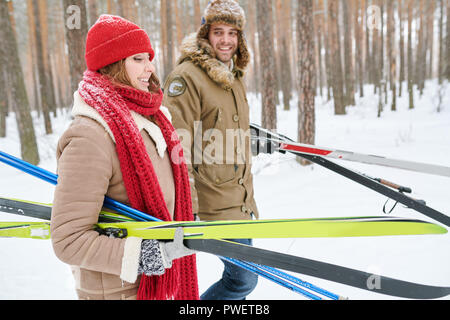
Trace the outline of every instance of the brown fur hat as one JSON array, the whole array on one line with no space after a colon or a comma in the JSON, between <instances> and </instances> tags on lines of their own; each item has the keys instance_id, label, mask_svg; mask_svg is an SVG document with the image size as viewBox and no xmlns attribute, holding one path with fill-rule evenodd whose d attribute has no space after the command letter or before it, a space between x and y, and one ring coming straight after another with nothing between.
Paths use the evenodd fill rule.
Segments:
<instances>
[{"instance_id":1,"label":"brown fur hat","mask_svg":"<svg viewBox=\"0 0 450 320\"><path fill-rule=\"evenodd\" d=\"M241 70L245 70L250 60L250 56L247 45L244 33L243 32L245 26L246 20L244 11L240 5L234 0L213 0L208 3L202 18L202 24L197 33L197 39L201 42L208 39L208 35L211 24L216 23L223 23L234 27L239 31L238 49L236 53L235 66Z\"/></svg>"}]
</instances>

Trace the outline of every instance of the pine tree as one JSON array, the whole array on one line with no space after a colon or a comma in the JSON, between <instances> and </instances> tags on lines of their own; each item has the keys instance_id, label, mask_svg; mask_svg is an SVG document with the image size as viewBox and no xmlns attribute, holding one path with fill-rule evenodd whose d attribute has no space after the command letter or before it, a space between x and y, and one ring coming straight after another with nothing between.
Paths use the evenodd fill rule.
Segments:
<instances>
[{"instance_id":1,"label":"pine tree","mask_svg":"<svg viewBox=\"0 0 450 320\"><path fill-rule=\"evenodd\" d=\"M445 61L446 63L445 70L446 77L449 82L450 80L450 1L447 0L447 7L446 5L447 13L446 32L446 57Z\"/></svg>"},{"instance_id":2,"label":"pine tree","mask_svg":"<svg viewBox=\"0 0 450 320\"><path fill-rule=\"evenodd\" d=\"M282 0L276 0L277 18L278 22L277 27L278 58L280 71L279 73L280 87L283 94L283 100L284 110L289 110L289 106L291 98L292 88L291 70L288 40L290 34L290 30L289 26L290 22L289 15L289 11L287 11L289 4Z\"/></svg>"},{"instance_id":3,"label":"pine tree","mask_svg":"<svg viewBox=\"0 0 450 320\"><path fill-rule=\"evenodd\" d=\"M344 74L345 86L345 105L355 105L355 80L353 64L353 59L352 30L352 18L351 14L352 10L352 1L347 0L343 0L342 3L343 10L344 32L344 50L345 70Z\"/></svg>"},{"instance_id":4,"label":"pine tree","mask_svg":"<svg viewBox=\"0 0 450 320\"><path fill-rule=\"evenodd\" d=\"M274 58L275 57L273 31L273 23L272 15L273 13L271 0L258 0L256 5L257 11L257 22L259 38L259 45L261 84L262 108L262 126L273 130L277 128L276 100L277 88Z\"/></svg>"},{"instance_id":5,"label":"pine tree","mask_svg":"<svg viewBox=\"0 0 450 320\"><path fill-rule=\"evenodd\" d=\"M6 137L6 120L8 104L7 99L7 94L6 89L7 85L6 72L5 64L0 60L0 138L2 138Z\"/></svg>"},{"instance_id":6,"label":"pine tree","mask_svg":"<svg viewBox=\"0 0 450 320\"><path fill-rule=\"evenodd\" d=\"M8 9L8 1L4 0L0 0L0 37L1 41L0 46L0 63L5 67L9 83L8 90L10 90L11 98L10 102L16 115L16 120L20 138L21 146L21 155L22 159L33 164L38 164L40 160L37 145L32 118L31 115L24 80L22 68L19 58L17 44Z\"/></svg>"},{"instance_id":7,"label":"pine tree","mask_svg":"<svg viewBox=\"0 0 450 320\"><path fill-rule=\"evenodd\" d=\"M300 82L298 86L298 94L299 98L298 105L298 137L300 142L308 144L314 144L315 136L315 77L316 73L315 68L315 57L313 21L313 4L312 0L298 0L299 9L297 12L297 47L299 60L298 61L298 70L300 70ZM307 161L301 159L300 162L305 165Z\"/></svg>"},{"instance_id":8,"label":"pine tree","mask_svg":"<svg viewBox=\"0 0 450 320\"><path fill-rule=\"evenodd\" d=\"M343 76L341 54L339 39L338 24L339 4L338 0L328 0L328 19L329 17L328 26L329 42L330 52L331 84L333 91L333 95L335 110L335 114L339 115L346 114L345 108L343 86Z\"/></svg>"},{"instance_id":9,"label":"pine tree","mask_svg":"<svg viewBox=\"0 0 450 320\"><path fill-rule=\"evenodd\" d=\"M389 72L390 88L392 92L392 99L391 110L394 111L396 110L396 64L395 31L394 8L394 1L388 1L387 4L387 51L389 59Z\"/></svg>"},{"instance_id":10,"label":"pine tree","mask_svg":"<svg viewBox=\"0 0 450 320\"><path fill-rule=\"evenodd\" d=\"M48 52L47 29L46 4L45 1L40 0L40 1L34 3L33 9L34 11L36 27L35 28L36 49L38 65L38 69L39 85L41 101L41 109L44 119L45 128L47 134L53 133L50 115L50 109L55 109L55 104L53 90L49 69Z\"/></svg>"},{"instance_id":11,"label":"pine tree","mask_svg":"<svg viewBox=\"0 0 450 320\"><path fill-rule=\"evenodd\" d=\"M438 80L439 84L443 84L443 77L445 70L445 62L444 64L445 57L444 55L445 51L443 32L444 32L443 28L444 28L443 24L444 18L444 1L446 0L439 0L440 15L439 22L439 47L438 68Z\"/></svg>"},{"instance_id":12,"label":"pine tree","mask_svg":"<svg viewBox=\"0 0 450 320\"><path fill-rule=\"evenodd\" d=\"M68 55L71 85L71 91L72 93L76 91L86 69L85 56L85 42L88 30L87 23L86 1L82 0L63 0L64 20L64 24L67 48L68 48Z\"/></svg>"},{"instance_id":13,"label":"pine tree","mask_svg":"<svg viewBox=\"0 0 450 320\"><path fill-rule=\"evenodd\" d=\"M355 27L354 25L355 35L355 56L356 64L355 62L357 73L356 71L358 81L359 89L359 96L362 97L364 96L364 79L363 72L364 74L363 63L363 37L364 15L362 11L365 7L365 0L360 1L358 0L354 0L354 11L355 9L354 19Z\"/></svg>"},{"instance_id":14,"label":"pine tree","mask_svg":"<svg viewBox=\"0 0 450 320\"><path fill-rule=\"evenodd\" d=\"M403 15L404 9L403 11L404 0L399 0L398 3L399 28L399 33L400 37L399 46L400 67L399 82L399 97L403 96L402 95L402 89L403 85L402 85L405 80L405 66L404 33L404 19Z\"/></svg>"},{"instance_id":15,"label":"pine tree","mask_svg":"<svg viewBox=\"0 0 450 320\"><path fill-rule=\"evenodd\" d=\"M408 64L407 68L408 76L408 85L409 105L409 109L414 109L414 68L412 44L412 31L413 9L413 0L408 0L408 26L407 49L407 56Z\"/></svg>"}]
</instances>

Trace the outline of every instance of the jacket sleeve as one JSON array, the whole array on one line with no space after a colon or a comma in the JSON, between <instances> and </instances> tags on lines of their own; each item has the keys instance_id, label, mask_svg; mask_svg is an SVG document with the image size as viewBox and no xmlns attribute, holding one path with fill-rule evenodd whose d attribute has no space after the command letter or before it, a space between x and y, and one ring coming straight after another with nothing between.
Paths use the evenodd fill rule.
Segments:
<instances>
[{"instance_id":1,"label":"jacket sleeve","mask_svg":"<svg viewBox=\"0 0 450 320\"><path fill-rule=\"evenodd\" d=\"M173 72L167 79L164 85L164 100L163 104L168 108L172 116L172 123L177 132L178 136L180 137L183 150L187 163L191 192L193 211L194 215L198 213L198 197L195 185L194 172L194 164L202 160L201 155L202 142L201 138L202 132L201 128L197 130L201 120L201 98L196 86L191 78L185 74L179 75ZM171 96L169 92L169 86L175 78L181 78L185 83L186 87L182 94L175 96ZM197 159L199 154L201 158ZM197 137L193 136L197 134Z\"/></svg>"},{"instance_id":2,"label":"jacket sleeve","mask_svg":"<svg viewBox=\"0 0 450 320\"><path fill-rule=\"evenodd\" d=\"M85 122L73 125L65 132L59 141L57 154L58 158L58 183L55 189L51 223L52 244L56 255L60 260L70 265L75 265L85 269L119 275L124 280L132 283L136 280L142 239L137 238L117 239L104 236L93 230L99 216L112 174L112 157L105 145L111 143L103 128Z\"/></svg>"}]
</instances>

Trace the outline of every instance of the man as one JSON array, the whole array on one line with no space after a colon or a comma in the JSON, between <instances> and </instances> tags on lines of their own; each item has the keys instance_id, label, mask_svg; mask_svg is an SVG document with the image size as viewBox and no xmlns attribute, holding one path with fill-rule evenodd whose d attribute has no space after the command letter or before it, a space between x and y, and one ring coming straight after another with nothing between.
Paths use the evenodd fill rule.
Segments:
<instances>
[{"instance_id":1,"label":"man","mask_svg":"<svg viewBox=\"0 0 450 320\"><path fill-rule=\"evenodd\" d=\"M210 2L205 10L201 26L198 32L187 37L181 45L181 56L175 68L165 81L164 90L165 96L164 105L168 107L173 117L173 123L182 140L183 147L188 164L191 183L193 210L203 220L234 220L258 218L258 212L254 198L250 148L249 109L243 79L244 71L249 62L249 54L243 32L245 21L244 10L234 0L215 0ZM257 275L224 261L225 267L222 278L202 295L200 299L243 300L257 285ZM234 240L251 246L251 239Z\"/></svg>"}]
</instances>

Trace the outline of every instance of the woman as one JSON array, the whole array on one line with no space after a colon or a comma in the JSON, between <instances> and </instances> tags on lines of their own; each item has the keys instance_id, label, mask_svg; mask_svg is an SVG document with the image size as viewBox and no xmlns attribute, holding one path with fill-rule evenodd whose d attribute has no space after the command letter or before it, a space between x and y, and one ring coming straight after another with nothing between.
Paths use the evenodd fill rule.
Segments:
<instances>
[{"instance_id":1,"label":"woman","mask_svg":"<svg viewBox=\"0 0 450 320\"><path fill-rule=\"evenodd\" d=\"M57 149L58 173L58 184L55 190L51 224L52 242L57 258L72 266L76 282L77 293L80 299L198 299L198 290L195 255L182 245L181 237L176 241L167 243L130 237L125 239L111 238L94 231L105 195L163 220L193 220L188 179L186 167L182 161L171 161L172 150L180 150L167 109L161 106L162 94L154 67L151 63L154 53L147 34L136 25L118 16L102 15L87 34L85 59L88 69L84 74L78 90L74 95L73 122L60 138Z\"/></svg>"}]
</instances>

